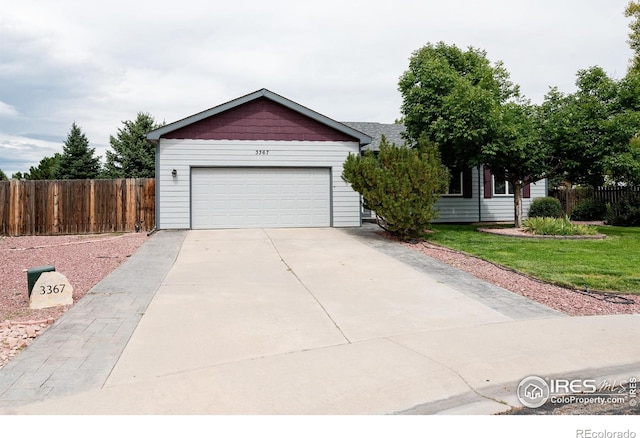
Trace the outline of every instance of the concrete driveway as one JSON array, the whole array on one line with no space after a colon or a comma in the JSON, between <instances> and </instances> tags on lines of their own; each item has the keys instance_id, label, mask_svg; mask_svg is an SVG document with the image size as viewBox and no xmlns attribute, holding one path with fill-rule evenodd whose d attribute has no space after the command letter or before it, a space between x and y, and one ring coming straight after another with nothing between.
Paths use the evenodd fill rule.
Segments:
<instances>
[{"instance_id":1,"label":"concrete driveway","mask_svg":"<svg viewBox=\"0 0 640 438\"><path fill-rule=\"evenodd\" d=\"M519 405L514 392L519 380L532 374L544 376L625 377L640 370L640 315L597 317L567 317L450 268L446 268L396 244L354 231L327 229L297 229L189 231L174 262L101 388L4 410L17 413L178 414L358 414L459 412L494 413Z\"/></svg>"}]
</instances>

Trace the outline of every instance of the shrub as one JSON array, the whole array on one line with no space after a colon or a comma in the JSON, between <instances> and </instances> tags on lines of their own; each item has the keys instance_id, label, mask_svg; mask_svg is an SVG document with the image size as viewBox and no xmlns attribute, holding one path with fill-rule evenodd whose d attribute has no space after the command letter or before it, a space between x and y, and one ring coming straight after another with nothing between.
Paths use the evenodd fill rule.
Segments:
<instances>
[{"instance_id":1,"label":"shrub","mask_svg":"<svg viewBox=\"0 0 640 438\"><path fill-rule=\"evenodd\" d=\"M559 200L553 197L544 197L542 198L537 198L532 201L528 214L528 218L537 217L543 217L562 218L564 214Z\"/></svg>"},{"instance_id":2,"label":"shrub","mask_svg":"<svg viewBox=\"0 0 640 438\"><path fill-rule=\"evenodd\" d=\"M538 235L555 235L559 236L582 235L593 235L597 233L597 228L592 226L573 224L566 216L563 218L541 217L532 217L523 221L523 231Z\"/></svg>"},{"instance_id":3,"label":"shrub","mask_svg":"<svg viewBox=\"0 0 640 438\"><path fill-rule=\"evenodd\" d=\"M447 189L449 171L442 165L437 145L427 141L425 137L421 137L417 150L389 144L383 136L378 157L369 151L363 156L349 155L344 164L342 178L362 195L365 205L376 213L379 225L388 231L403 238L411 238L420 237L438 215L438 211L434 206L441 193Z\"/></svg>"},{"instance_id":4,"label":"shrub","mask_svg":"<svg viewBox=\"0 0 640 438\"><path fill-rule=\"evenodd\" d=\"M640 194L634 193L629 193L624 196L615 204L613 206L609 204L607 206L607 213L605 219L609 225L620 226L640 226Z\"/></svg>"},{"instance_id":5,"label":"shrub","mask_svg":"<svg viewBox=\"0 0 640 438\"><path fill-rule=\"evenodd\" d=\"M571 220L586 221L602 220L605 218L607 211L607 205L604 201L597 199L586 199L588 200L581 201L573 210L571 214Z\"/></svg>"}]
</instances>

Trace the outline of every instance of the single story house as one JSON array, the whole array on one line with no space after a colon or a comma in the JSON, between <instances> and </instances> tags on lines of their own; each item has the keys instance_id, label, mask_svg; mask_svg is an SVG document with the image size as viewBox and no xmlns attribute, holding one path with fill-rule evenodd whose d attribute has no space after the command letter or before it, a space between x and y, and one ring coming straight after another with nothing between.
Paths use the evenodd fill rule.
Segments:
<instances>
[{"instance_id":1,"label":"single story house","mask_svg":"<svg viewBox=\"0 0 640 438\"><path fill-rule=\"evenodd\" d=\"M363 216L360 196L342 178L342 166L348 154L359 154L365 148L377 148L383 133L392 142L401 143L402 125L340 123L264 88L149 132L146 136L156 147L156 228L161 229L195 229L277 227L353 227L361 225ZM487 185L487 175L469 170L453 182L451 193L440 199L441 221L458 222L513 220L512 196L489 176L491 182ZM524 194L530 196L544 196L546 188L543 184ZM525 199L525 212L529 208Z\"/></svg>"}]
</instances>

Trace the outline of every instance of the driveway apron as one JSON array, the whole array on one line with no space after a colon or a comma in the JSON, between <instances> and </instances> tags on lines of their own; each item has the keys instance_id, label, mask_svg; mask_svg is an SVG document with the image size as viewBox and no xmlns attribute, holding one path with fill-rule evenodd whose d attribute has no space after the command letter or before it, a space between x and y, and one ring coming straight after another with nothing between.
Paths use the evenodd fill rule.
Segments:
<instances>
[{"instance_id":1,"label":"driveway apron","mask_svg":"<svg viewBox=\"0 0 640 438\"><path fill-rule=\"evenodd\" d=\"M247 359L329 347L370 339L411 333L417 331L469 326L506 321L506 317L461 295L454 290L387 256L364 246L336 229L200 231L193 231L188 234L176 263L159 290L109 380L108 386Z\"/></svg>"}]
</instances>

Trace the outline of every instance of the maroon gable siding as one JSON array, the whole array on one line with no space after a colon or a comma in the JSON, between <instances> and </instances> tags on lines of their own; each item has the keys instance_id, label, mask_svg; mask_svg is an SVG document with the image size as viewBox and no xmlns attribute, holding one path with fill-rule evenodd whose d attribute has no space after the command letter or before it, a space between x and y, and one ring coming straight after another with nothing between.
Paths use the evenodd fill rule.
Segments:
<instances>
[{"instance_id":1,"label":"maroon gable siding","mask_svg":"<svg viewBox=\"0 0 640 438\"><path fill-rule=\"evenodd\" d=\"M358 140L275 102L265 98L259 98L239 106L163 135L162 138L176 139L227 140L259 140L310 141L358 141Z\"/></svg>"}]
</instances>

